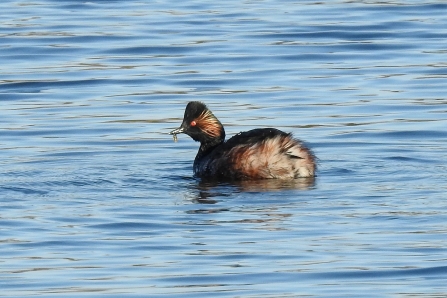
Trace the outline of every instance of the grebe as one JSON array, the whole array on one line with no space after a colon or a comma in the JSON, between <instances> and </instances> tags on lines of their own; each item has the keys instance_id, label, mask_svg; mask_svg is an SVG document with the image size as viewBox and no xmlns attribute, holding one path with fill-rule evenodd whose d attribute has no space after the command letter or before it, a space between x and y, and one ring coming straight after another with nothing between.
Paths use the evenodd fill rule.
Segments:
<instances>
[{"instance_id":1,"label":"grebe","mask_svg":"<svg viewBox=\"0 0 447 298\"><path fill-rule=\"evenodd\" d=\"M290 179L315 176L316 168L315 157L310 149L305 146L300 140L293 138L292 134L284 132L274 128L261 128L239 133L225 142L225 131L221 123L207 107L203 102L193 101L187 104L181 126L169 133L177 140L177 134L184 133L188 135L194 140L200 142L200 147L195 159L193 168L195 176L202 178L234 180L277 179Z\"/></svg>"}]
</instances>

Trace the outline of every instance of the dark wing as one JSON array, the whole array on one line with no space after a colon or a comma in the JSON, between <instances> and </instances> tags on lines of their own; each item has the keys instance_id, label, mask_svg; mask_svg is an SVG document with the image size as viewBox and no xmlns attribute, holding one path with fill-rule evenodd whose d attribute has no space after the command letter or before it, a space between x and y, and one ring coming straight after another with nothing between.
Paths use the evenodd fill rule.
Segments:
<instances>
[{"instance_id":1,"label":"dark wing","mask_svg":"<svg viewBox=\"0 0 447 298\"><path fill-rule=\"evenodd\" d=\"M276 137L281 136L289 136L291 135L284 132L274 128L260 128L244 132L241 132L229 139L221 146L223 150L228 150L235 146L240 145L248 145L257 143L267 139Z\"/></svg>"}]
</instances>

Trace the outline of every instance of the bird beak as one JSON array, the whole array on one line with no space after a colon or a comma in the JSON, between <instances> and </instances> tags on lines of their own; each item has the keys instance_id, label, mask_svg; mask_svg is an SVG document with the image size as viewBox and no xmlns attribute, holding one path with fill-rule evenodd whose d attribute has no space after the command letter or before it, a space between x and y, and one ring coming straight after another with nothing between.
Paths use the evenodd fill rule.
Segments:
<instances>
[{"instance_id":1,"label":"bird beak","mask_svg":"<svg viewBox=\"0 0 447 298\"><path fill-rule=\"evenodd\" d=\"M169 133L170 135L174 135L182 133L184 133L184 128L182 127L180 127L174 130Z\"/></svg>"},{"instance_id":2,"label":"bird beak","mask_svg":"<svg viewBox=\"0 0 447 298\"><path fill-rule=\"evenodd\" d=\"M177 142L177 134L184 133L184 129L181 125L180 127L174 130L169 133L169 134L174 136L173 137L174 142Z\"/></svg>"}]
</instances>

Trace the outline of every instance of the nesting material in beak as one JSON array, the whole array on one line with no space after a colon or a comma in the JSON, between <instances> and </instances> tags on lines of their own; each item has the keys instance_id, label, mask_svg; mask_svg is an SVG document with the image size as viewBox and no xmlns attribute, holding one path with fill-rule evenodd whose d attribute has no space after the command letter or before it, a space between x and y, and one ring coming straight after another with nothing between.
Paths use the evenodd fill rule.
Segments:
<instances>
[{"instance_id":1,"label":"nesting material in beak","mask_svg":"<svg viewBox=\"0 0 447 298\"><path fill-rule=\"evenodd\" d=\"M174 136L173 137L174 142L177 142L178 138L177 140L177 134L183 133L184 131L183 127L180 127L174 130L169 133L169 134Z\"/></svg>"}]
</instances>

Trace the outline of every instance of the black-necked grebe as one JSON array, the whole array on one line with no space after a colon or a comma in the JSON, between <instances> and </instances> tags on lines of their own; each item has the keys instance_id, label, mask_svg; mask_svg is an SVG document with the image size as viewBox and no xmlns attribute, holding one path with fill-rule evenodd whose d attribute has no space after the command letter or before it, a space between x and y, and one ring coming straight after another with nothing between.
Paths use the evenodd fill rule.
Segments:
<instances>
[{"instance_id":1,"label":"black-necked grebe","mask_svg":"<svg viewBox=\"0 0 447 298\"><path fill-rule=\"evenodd\" d=\"M290 179L302 177L314 177L316 169L315 158L311 150L304 146L300 140L293 138L291 134L272 128L261 128L239 133L225 142L225 131L222 124L202 102L193 101L188 103L186 107L183 121L180 127L170 132L176 141L176 135L182 133L186 134L196 141L200 142L200 147L195 159L193 168L195 176L203 178L235 180L268 179L272 178L281 179Z\"/></svg>"}]
</instances>

